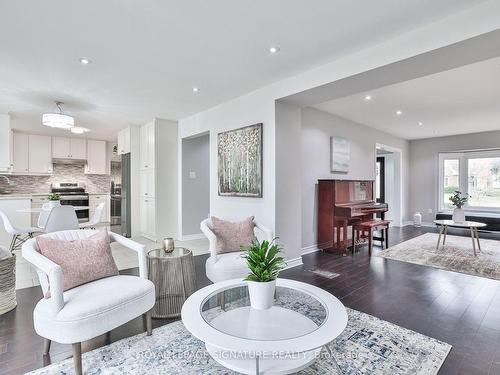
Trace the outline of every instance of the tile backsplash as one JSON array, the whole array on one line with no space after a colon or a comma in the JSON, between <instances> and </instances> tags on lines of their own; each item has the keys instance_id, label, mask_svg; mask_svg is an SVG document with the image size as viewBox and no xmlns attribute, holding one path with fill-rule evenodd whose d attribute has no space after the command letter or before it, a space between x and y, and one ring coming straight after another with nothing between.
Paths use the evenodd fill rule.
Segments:
<instances>
[{"instance_id":1,"label":"tile backsplash","mask_svg":"<svg viewBox=\"0 0 500 375\"><path fill-rule=\"evenodd\" d=\"M50 192L50 187L52 183L63 182L85 182L87 193L108 193L110 190L111 175L96 175L84 174L84 164L54 164L53 174L49 176L39 176L17 175L8 176L11 183L9 186L6 179L0 177L0 193L6 191L19 194L42 193L46 193Z\"/></svg>"}]
</instances>

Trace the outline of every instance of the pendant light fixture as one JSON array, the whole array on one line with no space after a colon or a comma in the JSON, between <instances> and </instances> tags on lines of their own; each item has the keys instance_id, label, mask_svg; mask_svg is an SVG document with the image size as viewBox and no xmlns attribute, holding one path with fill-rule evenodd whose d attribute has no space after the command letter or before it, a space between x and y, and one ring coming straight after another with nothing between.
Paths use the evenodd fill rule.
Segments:
<instances>
[{"instance_id":1,"label":"pendant light fixture","mask_svg":"<svg viewBox=\"0 0 500 375\"><path fill-rule=\"evenodd\" d=\"M42 115L42 124L45 126L69 130L74 127L74 118L71 116L63 114L62 108L61 107L64 103L57 101L55 103L60 113L46 113Z\"/></svg>"}]
</instances>

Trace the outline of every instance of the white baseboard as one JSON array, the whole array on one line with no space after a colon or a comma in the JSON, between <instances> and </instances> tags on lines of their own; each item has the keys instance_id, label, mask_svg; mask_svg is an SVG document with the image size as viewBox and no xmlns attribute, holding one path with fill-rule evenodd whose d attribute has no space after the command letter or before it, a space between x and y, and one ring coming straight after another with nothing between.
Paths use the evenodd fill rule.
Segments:
<instances>
[{"instance_id":1,"label":"white baseboard","mask_svg":"<svg viewBox=\"0 0 500 375\"><path fill-rule=\"evenodd\" d=\"M296 257L298 258L289 259L291 260L286 260L286 264L287 264L285 268L283 269L287 269L302 265L303 264L302 259L302 257Z\"/></svg>"},{"instance_id":2,"label":"white baseboard","mask_svg":"<svg viewBox=\"0 0 500 375\"><path fill-rule=\"evenodd\" d=\"M435 227L435 224L432 222L422 222L421 226L424 227ZM403 224L403 226L414 226L413 221L405 221Z\"/></svg>"},{"instance_id":3,"label":"white baseboard","mask_svg":"<svg viewBox=\"0 0 500 375\"><path fill-rule=\"evenodd\" d=\"M320 250L317 246L317 244L314 244L309 246L301 248L301 255L304 255L315 252L320 251Z\"/></svg>"},{"instance_id":4,"label":"white baseboard","mask_svg":"<svg viewBox=\"0 0 500 375\"><path fill-rule=\"evenodd\" d=\"M179 239L180 241L184 241L197 240L206 238L204 234L202 233L198 233L200 234L182 235L181 235Z\"/></svg>"}]
</instances>

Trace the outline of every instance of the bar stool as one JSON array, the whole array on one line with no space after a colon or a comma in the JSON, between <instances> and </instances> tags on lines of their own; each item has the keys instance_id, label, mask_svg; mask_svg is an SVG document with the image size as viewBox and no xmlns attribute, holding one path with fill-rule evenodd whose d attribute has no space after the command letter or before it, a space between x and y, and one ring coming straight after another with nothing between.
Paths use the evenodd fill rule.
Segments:
<instances>
[{"instance_id":1,"label":"bar stool","mask_svg":"<svg viewBox=\"0 0 500 375\"><path fill-rule=\"evenodd\" d=\"M386 220L370 220L353 225L353 236L352 240L353 254L354 255L356 248L356 244L360 244L360 240L364 237L364 238L368 238L368 245L369 255L371 256L372 249L373 245L373 234L375 231L382 230L382 236L380 239L383 247L388 248L388 232L390 221Z\"/></svg>"}]
</instances>

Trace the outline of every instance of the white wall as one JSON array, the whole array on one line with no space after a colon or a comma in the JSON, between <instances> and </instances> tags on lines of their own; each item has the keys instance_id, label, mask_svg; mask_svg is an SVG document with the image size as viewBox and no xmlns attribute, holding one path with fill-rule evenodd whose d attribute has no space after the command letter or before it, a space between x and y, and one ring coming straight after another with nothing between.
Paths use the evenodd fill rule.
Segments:
<instances>
[{"instance_id":1,"label":"white wall","mask_svg":"<svg viewBox=\"0 0 500 375\"><path fill-rule=\"evenodd\" d=\"M200 222L208 216L210 209L209 203L210 197L210 181L209 170L210 166L209 159L209 134L183 140L182 145L182 236L189 235L200 234ZM195 173L194 179L190 174Z\"/></svg>"},{"instance_id":2,"label":"white wall","mask_svg":"<svg viewBox=\"0 0 500 375\"><path fill-rule=\"evenodd\" d=\"M403 162L403 172L408 171L409 157L409 142L391 135L352 121L312 108L303 108L302 113L301 157L302 171L302 247L307 248L316 245L317 233L317 179L358 179L375 180L375 172L376 144L380 143L401 149ZM348 173L330 173L330 139L332 135L350 140L351 144L350 151L351 163ZM408 188L408 173L403 173L403 186ZM403 195L403 212L406 217L405 209L406 205Z\"/></svg>"},{"instance_id":3,"label":"white wall","mask_svg":"<svg viewBox=\"0 0 500 375\"><path fill-rule=\"evenodd\" d=\"M336 60L330 63L270 85L179 121L180 129L178 146L182 146L180 139L206 131L210 131L210 205L212 213L221 216L242 217L253 214L266 225L273 229L278 228L274 225L287 213L276 209L275 191L280 194L276 189L276 150L275 101L290 95L405 59L479 35L500 28L500 19L496 16L500 10L500 3L492 1L429 25L380 44ZM236 128L260 122L264 124L264 142L263 199L222 197L217 196L217 132ZM289 260L299 252L300 243L296 243L292 248L285 248L285 255ZM296 192L289 203L299 202L301 197L300 193ZM281 234L275 233L284 241L292 243ZM288 168L291 174L295 167L291 162ZM303 241L307 245L311 240Z\"/></svg>"},{"instance_id":4,"label":"white wall","mask_svg":"<svg viewBox=\"0 0 500 375\"><path fill-rule=\"evenodd\" d=\"M439 177L438 166L438 152L447 152L495 148L500 148L500 131L486 132L463 135L417 140L410 141L410 167L411 171L410 186L410 210L411 214L419 210L422 213L423 221L428 223L435 219L435 214L438 209L438 181ZM429 208L432 212L428 212Z\"/></svg>"}]
</instances>

